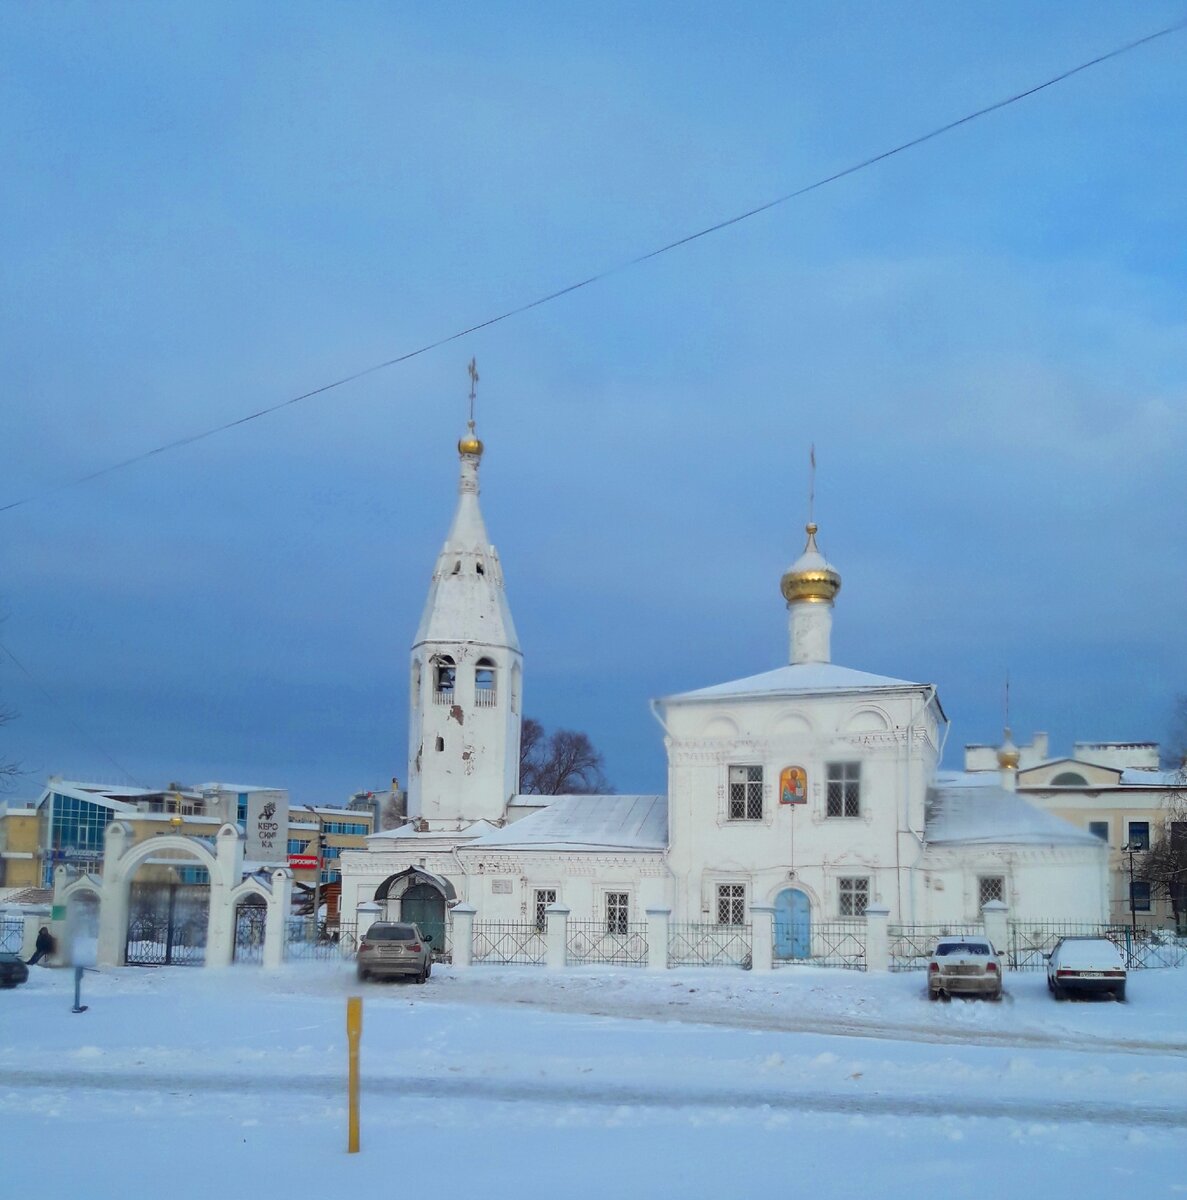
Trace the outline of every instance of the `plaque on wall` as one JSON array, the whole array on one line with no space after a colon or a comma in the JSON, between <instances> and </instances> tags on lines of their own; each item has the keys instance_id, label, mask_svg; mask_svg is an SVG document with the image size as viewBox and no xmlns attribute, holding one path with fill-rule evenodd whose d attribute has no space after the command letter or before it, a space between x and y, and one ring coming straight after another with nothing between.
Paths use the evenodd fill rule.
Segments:
<instances>
[{"instance_id":1,"label":"plaque on wall","mask_svg":"<svg viewBox=\"0 0 1187 1200\"><path fill-rule=\"evenodd\" d=\"M789 766L782 769L780 776L779 798L781 804L803 804L807 802L807 780L805 768L795 766Z\"/></svg>"},{"instance_id":2,"label":"plaque on wall","mask_svg":"<svg viewBox=\"0 0 1187 1200\"><path fill-rule=\"evenodd\" d=\"M492 894L512 894L512 880L503 878L492 878L491 883L491 890Z\"/></svg>"}]
</instances>

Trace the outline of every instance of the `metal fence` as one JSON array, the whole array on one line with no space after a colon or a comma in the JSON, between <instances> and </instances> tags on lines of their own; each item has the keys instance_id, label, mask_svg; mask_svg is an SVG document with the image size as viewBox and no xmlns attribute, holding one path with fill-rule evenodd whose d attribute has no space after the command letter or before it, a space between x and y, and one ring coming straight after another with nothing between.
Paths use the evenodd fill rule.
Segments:
<instances>
[{"instance_id":1,"label":"metal fence","mask_svg":"<svg viewBox=\"0 0 1187 1200\"><path fill-rule=\"evenodd\" d=\"M569 921L567 928L567 961L574 963L605 963L623 965L645 965L648 957L647 927L645 923L630 923L621 932L608 930L605 921Z\"/></svg>"},{"instance_id":2,"label":"metal fence","mask_svg":"<svg viewBox=\"0 0 1187 1200\"><path fill-rule=\"evenodd\" d=\"M1135 930L1129 925L1110 925L1078 923L1009 922L1008 966L1013 971L1042 971L1046 969L1046 959L1060 938L1072 936L1104 937L1113 942L1124 954L1128 969L1153 969L1187 965L1187 938L1172 931L1139 927Z\"/></svg>"},{"instance_id":3,"label":"metal fence","mask_svg":"<svg viewBox=\"0 0 1187 1200\"><path fill-rule=\"evenodd\" d=\"M982 923L950 923L922 925L890 925L888 931L889 939L890 971L925 970L939 938L949 936L984 938L985 932Z\"/></svg>"},{"instance_id":4,"label":"metal fence","mask_svg":"<svg viewBox=\"0 0 1187 1200\"><path fill-rule=\"evenodd\" d=\"M724 925L701 923L670 923L668 957L670 966L687 965L740 966L749 968L751 964L752 928L751 924L735 925Z\"/></svg>"},{"instance_id":5,"label":"metal fence","mask_svg":"<svg viewBox=\"0 0 1187 1200\"><path fill-rule=\"evenodd\" d=\"M546 955L546 944L544 935L533 922L475 922L474 927L472 959L473 963L543 965Z\"/></svg>"},{"instance_id":6,"label":"metal fence","mask_svg":"<svg viewBox=\"0 0 1187 1200\"><path fill-rule=\"evenodd\" d=\"M345 959L353 957L357 949L357 925L352 922L343 922L333 925L315 921L311 918L291 918L286 923L286 936L285 955L288 960L324 960Z\"/></svg>"},{"instance_id":7,"label":"metal fence","mask_svg":"<svg viewBox=\"0 0 1187 1200\"><path fill-rule=\"evenodd\" d=\"M24 919L20 916L0 916L0 952L15 954L20 954L23 946L24 928Z\"/></svg>"},{"instance_id":8,"label":"metal fence","mask_svg":"<svg viewBox=\"0 0 1187 1200\"><path fill-rule=\"evenodd\" d=\"M237 963L262 964L263 954L266 927L267 909L263 904L239 904L235 911L235 934L233 948L233 961Z\"/></svg>"},{"instance_id":9,"label":"metal fence","mask_svg":"<svg viewBox=\"0 0 1187 1200\"><path fill-rule=\"evenodd\" d=\"M866 938L867 926L864 920L817 922L810 927L809 952L806 956L773 958L773 966L780 967L803 965L822 966L865 971L866 967ZM792 927L775 922L775 946L787 945L792 943Z\"/></svg>"}]
</instances>

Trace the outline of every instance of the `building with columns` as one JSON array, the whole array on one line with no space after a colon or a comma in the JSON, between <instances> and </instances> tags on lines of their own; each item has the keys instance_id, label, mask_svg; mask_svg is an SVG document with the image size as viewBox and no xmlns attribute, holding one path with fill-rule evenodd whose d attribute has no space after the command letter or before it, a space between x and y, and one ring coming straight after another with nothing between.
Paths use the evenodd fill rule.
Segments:
<instances>
[{"instance_id":1,"label":"building with columns","mask_svg":"<svg viewBox=\"0 0 1187 1200\"><path fill-rule=\"evenodd\" d=\"M412 645L407 824L367 838L366 850L342 854L343 909L376 901L389 919L416 919L436 933L449 905L464 901L486 921L543 921L548 905L564 904L576 920L602 924L610 933L643 920L648 908L668 908L674 921L728 926L746 924L754 907L775 910L775 954L786 959L807 956L814 924L857 918L875 904L889 910L892 924L978 922L985 902L1003 900L1017 919L1100 922L1108 914L1107 852L1099 837L1031 804L1015 789L1018 761L1007 745L994 772L947 774L938 769L949 724L934 684L889 678L832 663L830 631L842 577L818 549L816 524L808 524L805 549L779 581L789 620L789 660L764 673L654 700L651 709L662 727L669 765L667 796L541 796L517 794L523 664L497 552L489 542L479 505L479 471L484 449L471 424L458 446L460 469L456 510L433 574L423 615Z\"/></svg>"}]
</instances>

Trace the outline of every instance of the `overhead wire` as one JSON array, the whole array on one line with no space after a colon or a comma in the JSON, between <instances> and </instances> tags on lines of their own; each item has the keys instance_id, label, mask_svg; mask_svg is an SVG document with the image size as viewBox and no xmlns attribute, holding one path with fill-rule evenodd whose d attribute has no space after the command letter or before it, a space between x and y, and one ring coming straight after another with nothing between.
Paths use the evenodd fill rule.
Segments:
<instances>
[{"instance_id":1,"label":"overhead wire","mask_svg":"<svg viewBox=\"0 0 1187 1200\"><path fill-rule=\"evenodd\" d=\"M981 118L1022 101L1094 67L1187 28L1187 17L1173 24L1109 50L1045 80L899 144L747 210L698 229L645 252L418 347L227 422L179 438L0 505L0 513L8 512L45 497L98 479L135 464L226 432L402 363L547 304L668 253L757 216L937 138Z\"/></svg>"}]
</instances>

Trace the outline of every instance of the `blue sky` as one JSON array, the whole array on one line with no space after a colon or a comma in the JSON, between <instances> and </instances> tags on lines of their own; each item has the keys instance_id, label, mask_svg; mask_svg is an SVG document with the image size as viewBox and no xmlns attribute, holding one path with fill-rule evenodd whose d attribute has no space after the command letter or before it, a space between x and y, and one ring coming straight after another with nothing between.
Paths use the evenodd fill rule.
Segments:
<instances>
[{"instance_id":1,"label":"blue sky","mask_svg":"<svg viewBox=\"0 0 1187 1200\"><path fill-rule=\"evenodd\" d=\"M249 425L0 514L0 637L36 682L0 654L0 695L18 716L0 731L0 753L24 764L29 795L46 773L152 782L222 778L287 786L298 799L336 800L406 772L407 652L453 504L470 355L479 359L484 515L502 557L525 656L525 708L547 724L587 729L619 791L664 789L664 752L648 698L769 669L787 659L779 574L802 549L809 445L817 445L820 545L844 577L833 629L837 662L937 685L953 724L947 753L999 736L1007 669L1016 735L1047 729L1060 752L1076 739L1161 739L1187 676L1183 631L1187 424L1187 33L1178 33L834 185L512 320ZM723 5L24 4L0 13L0 239L5 460L0 505L383 361L879 152L1181 17L1178 6Z\"/></svg>"}]
</instances>

